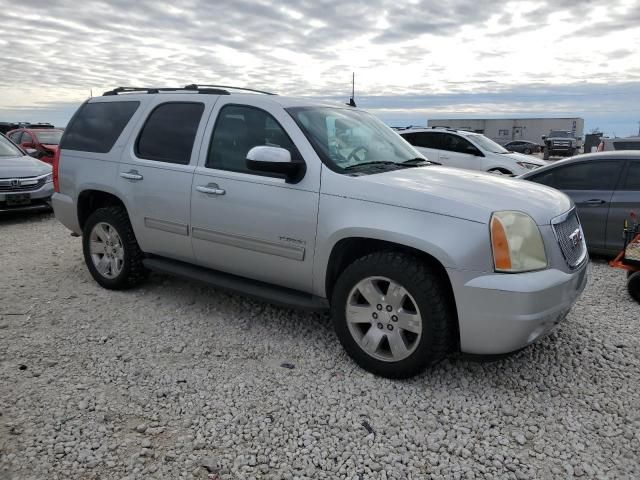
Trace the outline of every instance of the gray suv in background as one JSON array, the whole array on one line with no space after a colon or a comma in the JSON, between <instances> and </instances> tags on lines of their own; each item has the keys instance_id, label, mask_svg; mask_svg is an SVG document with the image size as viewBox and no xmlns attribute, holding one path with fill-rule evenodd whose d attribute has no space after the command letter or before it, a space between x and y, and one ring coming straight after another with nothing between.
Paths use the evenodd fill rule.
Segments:
<instances>
[{"instance_id":1,"label":"gray suv in background","mask_svg":"<svg viewBox=\"0 0 640 480\"><path fill-rule=\"evenodd\" d=\"M50 209L50 201L53 193L52 170L51 166L28 155L3 135L0 133L0 212L13 212L17 211Z\"/></svg>"},{"instance_id":2,"label":"gray suv in background","mask_svg":"<svg viewBox=\"0 0 640 480\"><path fill-rule=\"evenodd\" d=\"M94 279L105 288L121 289L137 285L152 270L194 279L285 305L329 311L343 347L360 366L387 377L410 377L455 349L480 355L513 352L541 338L564 318L585 286L587 258L580 224L571 200L556 190L520 180L433 165L392 130L370 114L353 107L210 86L191 86L173 89L116 89L83 104L68 124L54 168L56 192L53 201L56 216L65 226L82 236L85 262Z\"/></svg>"}]
</instances>

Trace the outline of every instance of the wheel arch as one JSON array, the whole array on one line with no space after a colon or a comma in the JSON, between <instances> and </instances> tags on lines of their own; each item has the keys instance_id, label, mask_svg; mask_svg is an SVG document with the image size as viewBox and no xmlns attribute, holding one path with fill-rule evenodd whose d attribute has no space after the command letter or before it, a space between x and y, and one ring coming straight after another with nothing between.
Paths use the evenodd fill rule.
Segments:
<instances>
[{"instance_id":1,"label":"wheel arch","mask_svg":"<svg viewBox=\"0 0 640 480\"><path fill-rule=\"evenodd\" d=\"M444 263L431 253L406 244L387 240L357 236L342 238L334 244L330 254L325 275L324 289L327 299L331 298L336 281L345 268L357 259L377 251L399 251L416 257L426 264L430 266L440 279L447 292L450 305L450 310L454 316L454 339L459 343L459 329L455 297L452 284L446 269Z\"/></svg>"},{"instance_id":2,"label":"wheel arch","mask_svg":"<svg viewBox=\"0 0 640 480\"><path fill-rule=\"evenodd\" d=\"M116 194L100 189L85 189L78 194L77 201L77 209L78 223L81 229L83 229L86 221L93 212L99 208L110 206L122 206L129 216L129 212L125 204Z\"/></svg>"}]
</instances>

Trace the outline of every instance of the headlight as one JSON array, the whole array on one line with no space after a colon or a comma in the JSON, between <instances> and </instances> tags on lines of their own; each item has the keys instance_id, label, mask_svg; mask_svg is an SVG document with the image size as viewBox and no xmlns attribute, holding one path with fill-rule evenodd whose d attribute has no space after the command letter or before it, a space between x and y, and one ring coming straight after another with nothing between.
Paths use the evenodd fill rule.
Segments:
<instances>
[{"instance_id":1,"label":"headlight","mask_svg":"<svg viewBox=\"0 0 640 480\"><path fill-rule=\"evenodd\" d=\"M51 174L48 174L44 177L45 181L45 183L48 183L53 181L53 173L49 173Z\"/></svg>"},{"instance_id":2,"label":"headlight","mask_svg":"<svg viewBox=\"0 0 640 480\"><path fill-rule=\"evenodd\" d=\"M491 240L495 271L500 272L507 272L512 273L539 270L547 267L547 260L541 235L538 227L530 216L524 213L516 211L501 211L493 213L490 223Z\"/></svg>"},{"instance_id":3,"label":"headlight","mask_svg":"<svg viewBox=\"0 0 640 480\"><path fill-rule=\"evenodd\" d=\"M518 161L517 164L526 169L531 170L539 167L541 165L533 164L535 163L524 162Z\"/></svg>"}]
</instances>

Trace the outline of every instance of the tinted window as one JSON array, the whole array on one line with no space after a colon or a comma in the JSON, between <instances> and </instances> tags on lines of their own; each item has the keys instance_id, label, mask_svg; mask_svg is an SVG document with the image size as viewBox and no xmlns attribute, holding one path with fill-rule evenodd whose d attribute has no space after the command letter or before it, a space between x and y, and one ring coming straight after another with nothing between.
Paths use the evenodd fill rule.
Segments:
<instances>
[{"instance_id":1,"label":"tinted window","mask_svg":"<svg viewBox=\"0 0 640 480\"><path fill-rule=\"evenodd\" d=\"M82 106L70 122L61 141L61 148L65 149L101 153L109 152L138 107L140 102L134 101L119 101L117 102L105 102L87 103Z\"/></svg>"},{"instance_id":2,"label":"tinted window","mask_svg":"<svg viewBox=\"0 0 640 480\"><path fill-rule=\"evenodd\" d=\"M184 103L168 103L162 104L155 108L149 116L139 136L136 146L137 157L171 163L186 164L190 162L191 154L196 134L204 109L204 103Z\"/></svg>"},{"instance_id":3,"label":"tinted window","mask_svg":"<svg viewBox=\"0 0 640 480\"><path fill-rule=\"evenodd\" d=\"M438 149L442 139L443 135L442 133L434 132L416 132L403 134L401 135L411 144L418 147L427 148Z\"/></svg>"},{"instance_id":4,"label":"tinted window","mask_svg":"<svg viewBox=\"0 0 640 480\"><path fill-rule=\"evenodd\" d=\"M21 138L20 143L24 144L25 143L33 143L33 139L31 135L29 133L25 132L24 132Z\"/></svg>"},{"instance_id":5,"label":"tinted window","mask_svg":"<svg viewBox=\"0 0 640 480\"><path fill-rule=\"evenodd\" d=\"M625 190L640 190L640 161L632 161L629 166L624 184L622 188Z\"/></svg>"},{"instance_id":6,"label":"tinted window","mask_svg":"<svg viewBox=\"0 0 640 480\"><path fill-rule=\"evenodd\" d=\"M640 141L615 141L614 143L613 141L614 150L640 150Z\"/></svg>"},{"instance_id":7,"label":"tinted window","mask_svg":"<svg viewBox=\"0 0 640 480\"><path fill-rule=\"evenodd\" d=\"M599 162L588 161L558 168L542 173L531 178L532 181L544 184L562 190L614 190L620 171L622 163L613 161Z\"/></svg>"},{"instance_id":8,"label":"tinted window","mask_svg":"<svg viewBox=\"0 0 640 480\"><path fill-rule=\"evenodd\" d=\"M246 158L250 149L256 146L270 146L279 147L289 150L293 160L299 157L296 148L284 130L270 114L257 108L243 106L229 105L222 108L219 114L211 140L206 166L211 168L258 174L258 172L249 171L246 165Z\"/></svg>"},{"instance_id":9,"label":"tinted window","mask_svg":"<svg viewBox=\"0 0 640 480\"><path fill-rule=\"evenodd\" d=\"M472 153L478 150L470 143L470 142L463 138L457 135L449 134L444 134L442 149L444 150L461 153Z\"/></svg>"}]
</instances>

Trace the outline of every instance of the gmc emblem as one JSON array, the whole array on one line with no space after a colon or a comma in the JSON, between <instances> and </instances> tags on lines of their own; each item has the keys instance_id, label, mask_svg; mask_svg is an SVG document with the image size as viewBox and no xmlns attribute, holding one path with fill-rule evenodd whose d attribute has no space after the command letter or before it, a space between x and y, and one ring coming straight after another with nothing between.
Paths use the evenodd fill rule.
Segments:
<instances>
[{"instance_id":1,"label":"gmc emblem","mask_svg":"<svg viewBox=\"0 0 640 480\"><path fill-rule=\"evenodd\" d=\"M570 243L571 241L572 248L576 248L580 243L582 239L582 233L580 228L577 228L569 237Z\"/></svg>"}]
</instances>

